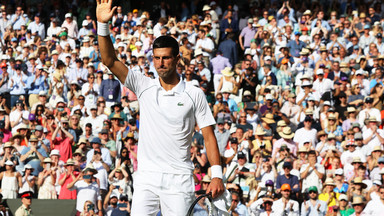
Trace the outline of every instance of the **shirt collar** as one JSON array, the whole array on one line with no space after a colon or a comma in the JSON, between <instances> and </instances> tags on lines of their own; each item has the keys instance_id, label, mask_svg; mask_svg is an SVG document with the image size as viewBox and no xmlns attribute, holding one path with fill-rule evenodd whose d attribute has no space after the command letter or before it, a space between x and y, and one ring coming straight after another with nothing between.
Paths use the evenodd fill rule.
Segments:
<instances>
[{"instance_id":1,"label":"shirt collar","mask_svg":"<svg viewBox=\"0 0 384 216\"><path fill-rule=\"evenodd\" d=\"M155 82L159 90L163 91L164 94L162 95L169 96L173 96L175 93L180 94L184 91L185 87L185 82L184 80L180 78L179 83L171 89L172 90L167 91L161 86L160 82L160 78L157 78Z\"/></svg>"}]
</instances>

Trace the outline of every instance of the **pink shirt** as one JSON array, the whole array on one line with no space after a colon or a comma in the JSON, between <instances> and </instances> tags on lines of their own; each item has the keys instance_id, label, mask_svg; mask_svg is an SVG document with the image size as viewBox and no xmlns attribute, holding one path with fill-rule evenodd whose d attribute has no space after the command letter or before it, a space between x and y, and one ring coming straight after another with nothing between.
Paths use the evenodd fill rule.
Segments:
<instances>
[{"instance_id":1,"label":"pink shirt","mask_svg":"<svg viewBox=\"0 0 384 216\"><path fill-rule=\"evenodd\" d=\"M72 176L70 175L68 175L65 180L63 185L62 185L60 190L59 199L76 199L77 197L77 192L76 190L70 191L71 190L67 189L67 185L73 181ZM62 173L60 176L59 180L63 179L65 175L65 173ZM74 171L74 176L77 177L79 173L76 171Z\"/></svg>"},{"instance_id":2,"label":"pink shirt","mask_svg":"<svg viewBox=\"0 0 384 216\"><path fill-rule=\"evenodd\" d=\"M292 140L289 141L291 142L288 142L284 139L282 138L278 140L273 144L273 150L272 154L275 154L282 145L282 144L286 144L288 148L289 150L290 148L290 153L292 153L295 157L297 154L297 144Z\"/></svg>"},{"instance_id":3,"label":"pink shirt","mask_svg":"<svg viewBox=\"0 0 384 216\"><path fill-rule=\"evenodd\" d=\"M57 137L53 140L54 148L60 151L60 160L61 160L66 163L69 158L72 158L72 145L73 141L72 141L67 137L64 138L64 139L61 137Z\"/></svg>"}]
</instances>

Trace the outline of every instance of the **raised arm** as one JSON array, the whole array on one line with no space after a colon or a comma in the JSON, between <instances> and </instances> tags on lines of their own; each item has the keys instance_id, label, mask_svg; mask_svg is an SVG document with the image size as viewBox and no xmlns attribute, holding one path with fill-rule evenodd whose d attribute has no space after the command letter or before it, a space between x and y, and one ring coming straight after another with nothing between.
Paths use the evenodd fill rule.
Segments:
<instances>
[{"instance_id":1,"label":"raised arm","mask_svg":"<svg viewBox=\"0 0 384 216\"><path fill-rule=\"evenodd\" d=\"M117 7L116 6L112 8L112 0L97 0L97 4L96 13L98 24L97 23L98 40L99 44L102 63L107 66L114 75L119 79L121 83L124 83L127 75L128 71L127 67L121 62L117 59L113 45L110 37L108 21L111 19Z\"/></svg>"}]
</instances>

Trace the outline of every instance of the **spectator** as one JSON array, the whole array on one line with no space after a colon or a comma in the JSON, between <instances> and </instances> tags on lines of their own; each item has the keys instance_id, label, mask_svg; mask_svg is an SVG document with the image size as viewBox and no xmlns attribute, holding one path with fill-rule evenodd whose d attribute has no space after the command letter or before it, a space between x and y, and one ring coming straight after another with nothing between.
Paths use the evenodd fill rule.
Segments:
<instances>
[{"instance_id":1,"label":"spectator","mask_svg":"<svg viewBox=\"0 0 384 216\"><path fill-rule=\"evenodd\" d=\"M97 170L92 167L94 166L90 165L84 169L72 182L67 185L67 189L72 190L70 191L76 190L77 196L76 205L77 215L81 215L82 212L84 212L84 205L85 207L88 200L92 203L98 203L93 208L95 212L102 211L102 205L101 198L98 185L93 175L97 174ZM87 207L86 211L93 209ZM100 212L98 215L102 215Z\"/></svg>"},{"instance_id":2,"label":"spectator","mask_svg":"<svg viewBox=\"0 0 384 216\"><path fill-rule=\"evenodd\" d=\"M5 171L1 172L0 175L0 180L2 181L1 186L2 190L1 193L3 198L6 199L16 199L17 197L17 193L18 189L22 187L22 178L21 174L13 170L15 165L12 161L8 160L7 160L4 165L5 165Z\"/></svg>"},{"instance_id":3,"label":"spectator","mask_svg":"<svg viewBox=\"0 0 384 216\"><path fill-rule=\"evenodd\" d=\"M314 215L321 215L325 216L327 212L327 206L325 202L320 200L318 200L318 190L316 186L312 186L308 188L309 200L302 203L301 210L301 215L309 215L307 214Z\"/></svg>"},{"instance_id":4,"label":"spectator","mask_svg":"<svg viewBox=\"0 0 384 216\"><path fill-rule=\"evenodd\" d=\"M272 211L278 214L282 214L299 215L299 204L297 201L290 199L291 191L291 186L288 184L284 184L279 187L279 191L281 191L282 197L279 199L274 201L272 207Z\"/></svg>"},{"instance_id":5,"label":"spectator","mask_svg":"<svg viewBox=\"0 0 384 216\"><path fill-rule=\"evenodd\" d=\"M39 187L38 199L57 199L57 196L55 188L56 176L56 171L55 169L51 169L52 161L50 158L45 158L43 162L43 166L44 170L43 171L39 173L38 180L37 184Z\"/></svg>"}]
</instances>

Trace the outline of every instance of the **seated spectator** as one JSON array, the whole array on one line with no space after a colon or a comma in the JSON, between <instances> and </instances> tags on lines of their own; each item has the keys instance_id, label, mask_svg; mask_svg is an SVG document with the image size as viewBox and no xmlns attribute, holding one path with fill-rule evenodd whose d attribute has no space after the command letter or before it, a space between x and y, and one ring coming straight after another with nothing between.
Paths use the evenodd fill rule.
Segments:
<instances>
[{"instance_id":1,"label":"seated spectator","mask_svg":"<svg viewBox=\"0 0 384 216\"><path fill-rule=\"evenodd\" d=\"M319 196L319 200L326 202L328 208L336 205L336 200L339 198L340 194L333 191L335 186L336 186L332 178L327 178L323 185L322 193Z\"/></svg>"},{"instance_id":2,"label":"seated spectator","mask_svg":"<svg viewBox=\"0 0 384 216\"><path fill-rule=\"evenodd\" d=\"M38 140L36 136L32 135L29 140L29 146L22 149L20 153L21 154L20 158L20 162L21 162L25 165L30 164L34 170L33 173L34 176L38 176L40 172L44 171L42 165L41 167L41 162L43 162L44 158L48 157L47 153L44 149L43 147L36 145L38 144Z\"/></svg>"}]
</instances>

